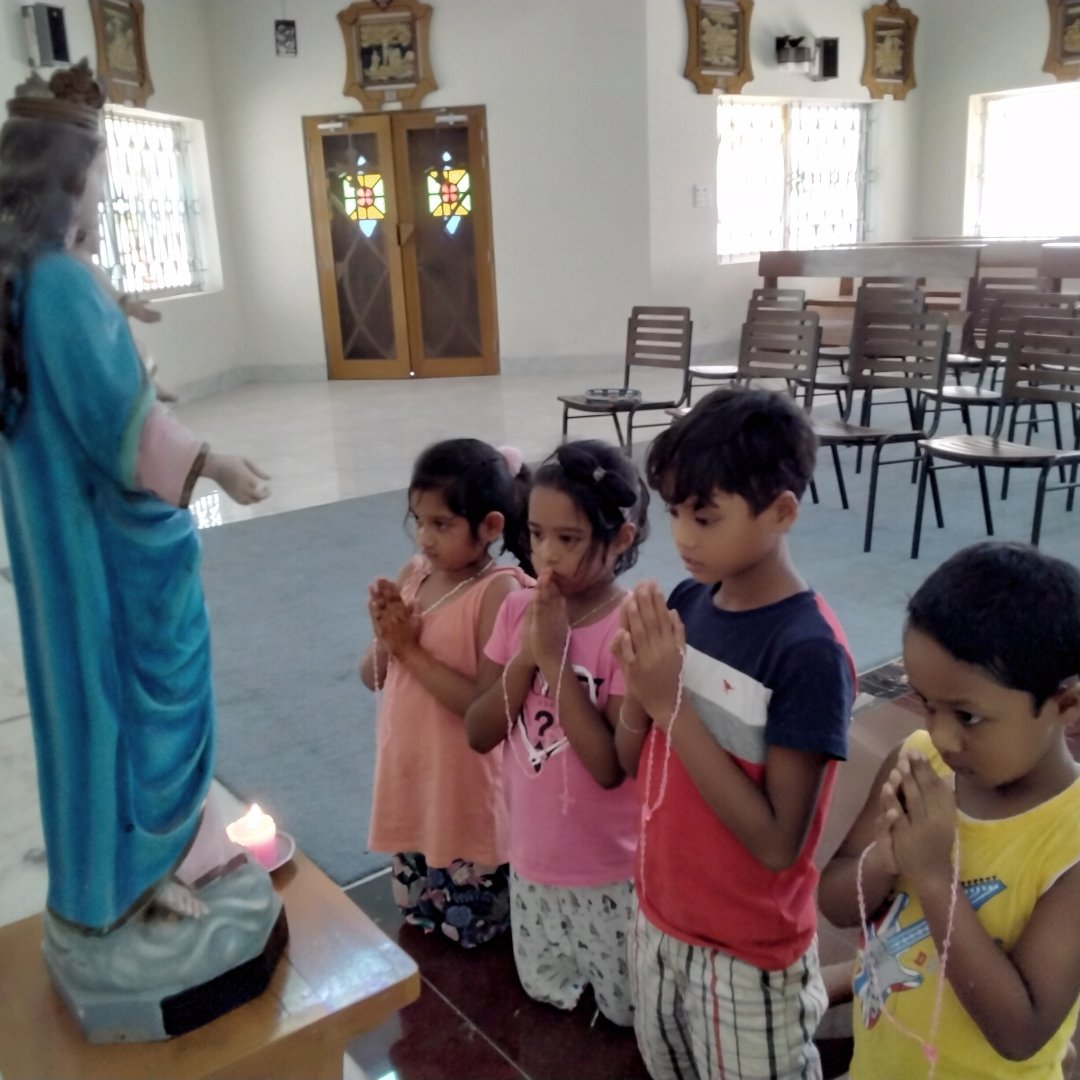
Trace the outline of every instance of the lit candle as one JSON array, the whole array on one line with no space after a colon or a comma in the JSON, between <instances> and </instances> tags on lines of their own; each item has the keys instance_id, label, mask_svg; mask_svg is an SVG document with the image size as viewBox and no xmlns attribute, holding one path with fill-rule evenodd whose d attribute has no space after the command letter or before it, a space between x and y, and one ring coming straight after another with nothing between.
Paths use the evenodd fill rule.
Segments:
<instances>
[{"instance_id":1,"label":"lit candle","mask_svg":"<svg viewBox=\"0 0 1080 1080\"><path fill-rule=\"evenodd\" d=\"M257 804L253 804L248 812L241 818L226 826L226 834L230 840L248 850L254 859L267 869L273 867L277 861L278 852L275 823L272 817L264 813Z\"/></svg>"}]
</instances>

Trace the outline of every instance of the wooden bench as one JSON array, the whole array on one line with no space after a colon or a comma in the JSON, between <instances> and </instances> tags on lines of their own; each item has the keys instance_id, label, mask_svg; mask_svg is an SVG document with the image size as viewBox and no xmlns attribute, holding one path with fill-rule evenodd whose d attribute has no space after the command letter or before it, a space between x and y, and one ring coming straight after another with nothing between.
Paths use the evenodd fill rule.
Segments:
<instances>
[{"instance_id":1,"label":"wooden bench","mask_svg":"<svg viewBox=\"0 0 1080 1080\"><path fill-rule=\"evenodd\" d=\"M420 981L416 964L349 900L342 890L298 851L292 862L275 873L274 882L286 908L291 940L265 994L192 1033L162 1043L88 1045L49 981L41 956L41 918L40 914L0 928L0 1074L4 1080L39 1080L44 1077L72 1080L122 1080L267 1077L324 1080L342 1077L346 1043L419 997Z\"/></svg>"}]
</instances>

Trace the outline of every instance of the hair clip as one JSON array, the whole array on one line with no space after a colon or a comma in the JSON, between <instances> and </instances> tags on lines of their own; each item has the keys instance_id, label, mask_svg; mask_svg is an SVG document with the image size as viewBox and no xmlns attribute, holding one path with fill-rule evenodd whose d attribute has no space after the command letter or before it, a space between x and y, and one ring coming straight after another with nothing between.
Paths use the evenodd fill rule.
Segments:
<instances>
[{"instance_id":1,"label":"hair clip","mask_svg":"<svg viewBox=\"0 0 1080 1080\"><path fill-rule=\"evenodd\" d=\"M521 450L514 446L506 445L498 448L498 452L503 459L511 476L515 478L519 476L524 465L524 456Z\"/></svg>"}]
</instances>

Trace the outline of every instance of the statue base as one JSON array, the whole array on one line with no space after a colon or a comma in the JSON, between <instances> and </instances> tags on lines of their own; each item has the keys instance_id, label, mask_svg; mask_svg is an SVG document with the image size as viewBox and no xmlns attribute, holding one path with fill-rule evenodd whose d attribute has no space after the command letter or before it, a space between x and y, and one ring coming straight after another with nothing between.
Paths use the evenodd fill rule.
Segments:
<instances>
[{"instance_id":1,"label":"statue base","mask_svg":"<svg viewBox=\"0 0 1080 1080\"><path fill-rule=\"evenodd\" d=\"M191 1031L263 993L289 938L285 912L265 870L243 855L198 888L197 894L209 910L197 919L154 912L140 913L105 935L92 935L45 914L42 950L51 981L91 1043L140 1042L162 1040Z\"/></svg>"}]
</instances>

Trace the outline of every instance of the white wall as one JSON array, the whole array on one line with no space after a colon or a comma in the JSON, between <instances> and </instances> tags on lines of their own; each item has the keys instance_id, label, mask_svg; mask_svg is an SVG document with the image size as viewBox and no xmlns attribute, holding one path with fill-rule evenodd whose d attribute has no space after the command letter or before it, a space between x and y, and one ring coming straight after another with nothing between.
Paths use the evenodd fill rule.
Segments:
<instances>
[{"instance_id":1,"label":"white wall","mask_svg":"<svg viewBox=\"0 0 1080 1080\"><path fill-rule=\"evenodd\" d=\"M681 4L669 0L648 3L648 85L651 271L656 302L689 304L694 315L697 352L729 351L736 340L750 290L759 283L756 262L718 266L716 254L716 209L692 206L692 185L706 185L715 192L715 154L716 96L699 94L682 75L686 62L687 30ZM863 60L862 0L819 0L811 6L800 0L757 0L751 17L750 46L754 78L742 88L742 96L866 102L868 93L860 84ZM875 105L871 133L871 160L876 177L872 190L868 240L902 239L909 233L912 206L910 167L914 109L910 97L903 104L889 100ZM839 78L817 82L805 75L780 72L775 59L775 38L782 35L839 38Z\"/></svg>"},{"instance_id":2,"label":"white wall","mask_svg":"<svg viewBox=\"0 0 1080 1080\"><path fill-rule=\"evenodd\" d=\"M503 363L619 352L628 307L649 299L647 209L644 161L646 142L644 9L640 0L540 0L527 4L493 0L458 0L436 8L433 18L432 69L441 89L425 98L423 106L484 104L487 108L500 333ZM274 57L272 28L281 6L253 0L228 0L210 7L210 32L224 134L224 163L230 182L223 196L244 260L241 294L252 360L267 367L298 367L322 378L325 364L300 117L361 111L358 102L342 95L346 66L344 41L336 20L341 0L309 0L288 10L297 23L298 57Z\"/></svg>"},{"instance_id":3,"label":"white wall","mask_svg":"<svg viewBox=\"0 0 1080 1080\"><path fill-rule=\"evenodd\" d=\"M433 71L441 86L423 106L482 104L487 106L501 348L504 367L619 357L626 313L633 303L686 303L694 312L696 353L713 354L734 341L749 290L757 281L755 265L717 266L713 210L692 208L693 184L714 185L715 100L685 81L686 23L682 0L458 0L435 6L431 42ZM325 379L325 354L316 278L301 127L302 116L359 112L359 103L343 95L346 50L336 17L343 0L146 0L147 50L156 92L148 107L205 122L226 285L221 293L164 302L165 320L143 333L160 363L165 384L205 389L232 377ZM917 86L903 103L887 100L874 106L870 240L959 231L968 97L971 92L1045 83L1046 7L1012 0L908 0L920 19L916 43ZM863 59L863 0L757 0L750 27L754 77L744 95L868 100L859 82ZM840 78L820 83L776 69L773 38L797 33L840 38ZM26 73L17 0L2 0L0 76L10 87ZM64 4L74 54L94 54L88 4L74 0ZM275 57L272 21L284 15L297 21L299 56Z\"/></svg>"},{"instance_id":4,"label":"white wall","mask_svg":"<svg viewBox=\"0 0 1080 1080\"><path fill-rule=\"evenodd\" d=\"M244 363L242 352L243 330L235 289L230 288L236 277L228 220L217 219L225 289L196 296L161 301L162 321L154 326L139 326L137 335L157 360L163 385L211 389L228 382L229 374ZM224 187L216 119L218 107L209 59L204 0L145 0L145 23L148 64L155 92L146 105L151 110L200 120L204 123L213 193L220 194ZM0 83L6 100L12 88L30 74L18 1L4 0L0 13ZM96 49L89 6L84 0L62 3L72 58L86 56L96 68ZM43 77L48 78L51 70L42 68Z\"/></svg>"},{"instance_id":5,"label":"white wall","mask_svg":"<svg viewBox=\"0 0 1080 1080\"><path fill-rule=\"evenodd\" d=\"M1044 2L1005 0L941 0L933 5L930 34L920 34L917 154L918 166L916 184L920 197L914 225L915 236L958 235L962 230L968 112L970 95L1054 84L1054 77L1042 71L1049 37L1048 7Z\"/></svg>"}]
</instances>

